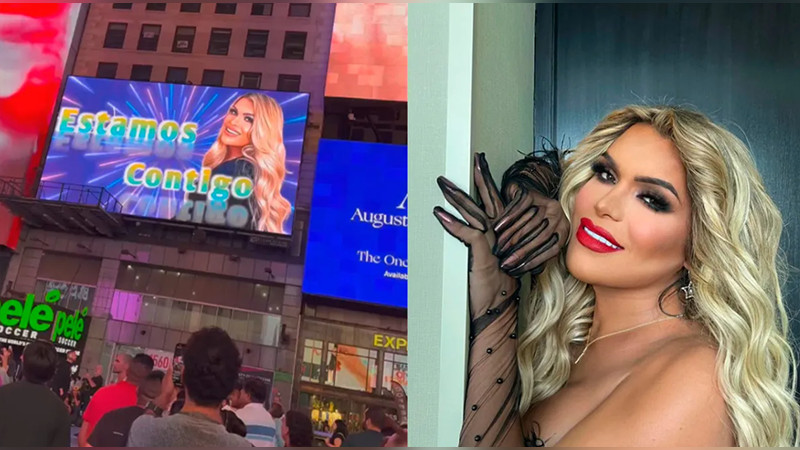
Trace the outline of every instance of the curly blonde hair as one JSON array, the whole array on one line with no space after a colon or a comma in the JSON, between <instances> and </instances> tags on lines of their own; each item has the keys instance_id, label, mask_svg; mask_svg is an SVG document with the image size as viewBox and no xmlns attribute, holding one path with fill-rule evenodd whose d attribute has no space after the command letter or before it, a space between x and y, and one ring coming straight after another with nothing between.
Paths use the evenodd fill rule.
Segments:
<instances>
[{"instance_id":1,"label":"curly blonde hair","mask_svg":"<svg viewBox=\"0 0 800 450\"><path fill-rule=\"evenodd\" d=\"M695 293L688 318L702 325L717 343L717 379L733 425L736 442L739 446L777 447L797 445L798 441L794 434L800 419L800 410L794 396L797 377L793 350L789 342L789 321L780 291L784 264L779 251L782 220L780 212L767 193L750 153L742 141L701 114L687 109L672 107L629 106L611 113L582 141L565 164L560 200L567 217L571 218L577 192L594 175L590 167L624 132L637 123L649 124L674 144L686 169L688 190L692 200L690 244L686 254ZM571 345L585 342L592 323L595 298L593 288L568 274L563 251L561 256L548 262L520 316L525 330L521 335L518 356L522 387L520 410L523 414L533 405L555 394L567 382L571 368Z\"/></svg>"},{"instance_id":2,"label":"curly blonde hair","mask_svg":"<svg viewBox=\"0 0 800 450\"><path fill-rule=\"evenodd\" d=\"M281 234L285 233L284 225L291 212L291 204L280 192L287 173L286 166L286 152L283 136L284 116L280 105L273 99L262 94L248 93L236 99L232 105L243 99L250 99L254 106L254 121L250 137L252 144L242 149L243 156L256 168L253 199L255 203L253 220L255 230ZM217 139L203 159L203 166L214 169L226 160L228 149L220 140L223 130L221 129Z\"/></svg>"}]
</instances>

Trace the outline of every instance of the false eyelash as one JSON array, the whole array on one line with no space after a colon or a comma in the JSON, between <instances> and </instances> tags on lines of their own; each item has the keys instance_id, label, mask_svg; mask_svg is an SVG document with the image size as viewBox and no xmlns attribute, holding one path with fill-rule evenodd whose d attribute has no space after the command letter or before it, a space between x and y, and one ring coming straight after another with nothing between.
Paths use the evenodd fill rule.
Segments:
<instances>
[{"instance_id":1,"label":"false eyelash","mask_svg":"<svg viewBox=\"0 0 800 450\"><path fill-rule=\"evenodd\" d=\"M647 190L636 196L640 199L644 202L645 206L656 212L672 212L671 204L668 202L664 196L657 192L652 190ZM601 183L615 182L614 174L608 165L601 161L598 161L592 164L591 168L595 175ZM608 173L612 180L605 180L599 177L604 173ZM647 202L643 200L648 197L651 198L653 202Z\"/></svg>"}]
</instances>

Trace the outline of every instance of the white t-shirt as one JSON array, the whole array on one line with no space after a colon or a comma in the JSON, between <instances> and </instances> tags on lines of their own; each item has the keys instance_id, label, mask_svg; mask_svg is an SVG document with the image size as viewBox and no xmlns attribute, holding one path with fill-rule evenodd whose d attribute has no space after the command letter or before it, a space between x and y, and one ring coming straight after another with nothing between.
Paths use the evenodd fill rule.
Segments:
<instances>
[{"instance_id":1,"label":"white t-shirt","mask_svg":"<svg viewBox=\"0 0 800 450\"><path fill-rule=\"evenodd\" d=\"M246 439L252 443L254 447L275 447L277 434L276 424L273 418L267 409L261 403L251 403L235 411L237 417L244 422L247 429Z\"/></svg>"}]
</instances>

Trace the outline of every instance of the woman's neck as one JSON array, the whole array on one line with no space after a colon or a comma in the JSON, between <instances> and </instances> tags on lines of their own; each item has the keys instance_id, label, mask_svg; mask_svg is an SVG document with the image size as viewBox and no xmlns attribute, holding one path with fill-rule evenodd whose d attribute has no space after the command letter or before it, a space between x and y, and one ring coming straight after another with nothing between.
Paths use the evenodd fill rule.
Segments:
<instances>
[{"instance_id":1,"label":"woman's neck","mask_svg":"<svg viewBox=\"0 0 800 450\"><path fill-rule=\"evenodd\" d=\"M202 406L198 405L187 396L184 405L181 410L182 413L193 413L202 415L217 423L222 424L223 422L220 408L213 406Z\"/></svg>"},{"instance_id":2,"label":"woman's neck","mask_svg":"<svg viewBox=\"0 0 800 450\"><path fill-rule=\"evenodd\" d=\"M623 289L598 286L593 286L595 293L595 305L591 335L594 338L659 319L668 317L664 311L672 315L683 314L683 309L677 296L674 292L668 294L663 303L664 312L659 305L659 298L666 285L657 284L649 287L633 289Z\"/></svg>"},{"instance_id":3,"label":"woman's neck","mask_svg":"<svg viewBox=\"0 0 800 450\"><path fill-rule=\"evenodd\" d=\"M223 162L228 162L228 161L237 159L243 157L243 154L242 147L236 147L228 146L227 148L226 157Z\"/></svg>"}]
</instances>

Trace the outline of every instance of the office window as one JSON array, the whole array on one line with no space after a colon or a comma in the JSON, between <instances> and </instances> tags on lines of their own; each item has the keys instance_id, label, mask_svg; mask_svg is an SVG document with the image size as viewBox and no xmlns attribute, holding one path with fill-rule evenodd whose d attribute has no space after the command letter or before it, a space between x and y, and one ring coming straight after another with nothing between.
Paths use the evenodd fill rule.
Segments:
<instances>
[{"instance_id":1,"label":"office window","mask_svg":"<svg viewBox=\"0 0 800 450\"><path fill-rule=\"evenodd\" d=\"M304 345L303 360L301 368L301 380L303 381L319 383L322 373L322 360L323 342L321 341L306 339Z\"/></svg>"},{"instance_id":2,"label":"office window","mask_svg":"<svg viewBox=\"0 0 800 450\"><path fill-rule=\"evenodd\" d=\"M118 67L118 63L100 62L98 65L96 76L98 78L107 78L112 79L116 77Z\"/></svg>"},{"instance_id":3,"label":"office window","mask_svg":"<svg viewBox=\"0 0 800 450\"><path fill-rule=\"evenodd\" d=\"M127 30L127 23L109 23L104 43L104 48L114 48L119 49L123 48Z\"/></svg>"},{"instance_id":4,"label":"office window","mask_svg":"<svg viewBox=\"0 0 800 450\"><path fill-rule=\"evenodd\" d=\"M377 351L332 343L328 343L325 384L341 388L371 392L377 387Z\"/></svg>"},{"instance_id":5,"label":"office window","mask_svg":"<svg viewBox=\"0 0 800 450\"><path fill-rule=\"evenodd\" d=\"M239 87L243 88L254 89L260 89L261 85L262 73L242 72L240 78Z\"/></svg>"},{"instance_id":6,"label":"office window","mask_svg":"<svg viewBox=\"0 0 800 450\"><path fill-rule=\"evenodd\" d=\"M115 9L124 9L128 10L132 9L132 7L133 3L113 3L112 8Z\"/></svg>"},{"instance_id":7,"label":"office window","mask_svg":"<svg viewBox=\"0 0 800 450\"><path fill-rule=\"evenodd\" d=\"M251 15L264 16L271 16L273 9L273 3L253 3L251 11Z\"/></svg>"},{"instance_id":8,"label":"office window","mask_svg":"<svg viewBox=\"0 0 800 450\"><path fill-rule=\"evenodd\" d=\"M265 57L269 32L265 30L248 30L248 32L244 54L245 57Z\"/></svg>"},{"instance_id":9,"label":"office window","mask_svg":"<svg viewBox=\"0 0 800 450\"><path fill-rule=\"evenodd\" d=\"M181 84L186 83L188 75L188 68L178 67L168 67L166 82L169 83Z\"/></svg>"},{"instance_id":10,"label":"office window","mask_svg":"<svg viewBox=\"0 0 800 450\"><path fill-rule=\"evenodd\" d=\"M152 65L133 65L130 79L136 81L150 81L153 67Z\"/></svg>"},{"instance_id":11,"label":"office window","mask_svg":"<svg viewBox=\"0 0 800 450\"><path fill-rule=\"evenodd\" d=\"M202 3L182 3L180 9L181 12L191 12L196 13L200 12Z\"/></svg>"},{"instance_id":12,"label":"office window","mask_svg":"<svg viewBox=\"0 0 800 450\"><path fill-rule=\"evenodd\" d=\"M311 3L291 3L289 10L289 17L310 17Z\"/></svg>"},{"instance_id":13,"label":"office window","mask_svg":"<svg viewBox=\"0 0 800 450\"><path fill-rule=\"evenodd\" d=\"M155 25L143 24L141 30L141 32L137 48L138 50L149 51L155 51L157 50L161 27L160 25Z\"/></svg>"},{"instance_id":14,"label":"office window","mask_svg":"<svg viewBox=\"0 0 800 450\"><path fill-rule=\"evenodd\" d=\"M279 74L278 78L277 91L300 92L301 75L295 75Z\"/></svg>"},{"instance_id":15,"label":"office window","mask_svg":"<svg viewBox=\"0 0 800 450\"><path fill-rule=\"evenodd\" d=\"M224 77L224 70L204 70L202 78L202 85L213 86L222 86Z\"/></svg>"},{"instance_id":16,"label":"office window","mask_svg":"<svg viewBox=\"0 0 800 450\"><path fill-rule=\"evenodd\" d=\"M289 31L286 32L283 50L283 59L300 60L304 59L305 48L307 36L307 32L293 32Z\"/></svg>"},{"instance_id":17,"label":"office window","mask_svg":"<svg viewBox=\"0 0 800 450\"><path fill-rule=\"evenodd\" d=\"M196 31L196 27L177 26L172 52L181 53L191 53L193 49L193 45Z\"/></svg>"},{"instance_id":18,"label":"office window","mask_svg":"<svg viewBox=\"0 0 800 450\"><path fill-rule=\"evenodd\" d=\"M236 14L236 10L237 4L235 3L217 3L216 6L215 13L220 14Z\"/></svg>"},{"instance_id":19,"label":"office window","mask_svg":"<svg viewBox=\"0 0 800 450\"><path fill-rule=\"evenodd\" d=\"M208 54L215 55L226 55L228 54L232 30L230 29L225 29L213 28L211 32L209 43Z\"/></svg>"},{"instance_id":20,"label":"office window","mask_svg":"<svg viewBox=\"0 0 800 450\"><path fill-rule=\"evenodd\" d=\"M399 383L402 387L407 387L408 367L408 359L407 355L386 352L384 355L383 372L383 378L382 387L387 390L391 391L392 387L392 381Z\"/></svg>"},{"instance_id":21,"label":"office window","mask_svg":"<svg viewBox=\"0 0 800 450\"><path fill-rule=\"evenodd\" d=\"M145 9L151 11L165 11L166 9L166 3L147 3Z\"/></svg>"}]
</instances>

